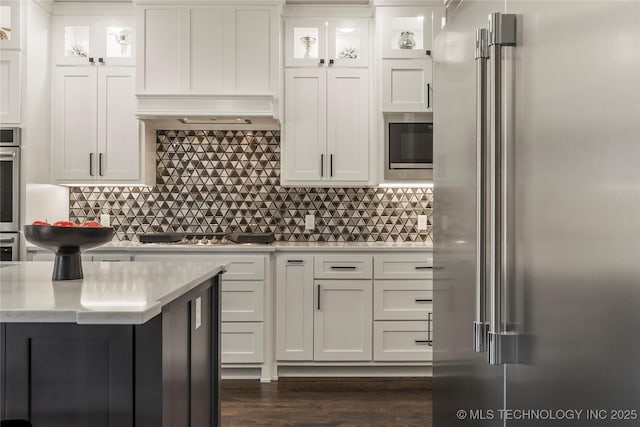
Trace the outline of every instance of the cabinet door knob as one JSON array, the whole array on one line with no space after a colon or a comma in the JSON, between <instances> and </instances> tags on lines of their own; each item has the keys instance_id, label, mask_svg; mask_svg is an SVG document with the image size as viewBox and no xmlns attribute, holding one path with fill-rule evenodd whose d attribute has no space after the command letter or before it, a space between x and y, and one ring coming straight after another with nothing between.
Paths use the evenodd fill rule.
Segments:
<instances>
[{"instance_id":1,"label":"cabinet door knob","mask_svg":"<svg viewBox=\"0 0 640 427\"><path fill-rule=\"evenodd\" d=\"M99 59L98 57L98 62L102 65L106 64L105 63L104 58L100 57Z\"/></svg>"},{"instance_id":2,"label":"cabinet door knob","mask_svg":"<svg viewBox=\"0 0 640 427\"><path fill-rule=\"evenodd\" d=\"M431 56L431 50L426 50L426 54L427 56Z\"/></svg>"},{"instance_id":3,"label":"cabinet door knob","mask_svg":"<svg viewBox=\"0 0 640 427\"><path fill-rule=\"evenodd\" d=\"M88 59L90 64L94 64L94 59L93 57L89 57Z\"/></svg>"},{"instance_id":4,"label":"cabinet door knob","mask_svg":"<svg viewBox=\"0 0 640 427\"><path fill-rule=\"evenodd\" d=\"M323 57L321 60L320 58L319 65L322 66L325 64L325 60Z\"/></svg>"},{"instance_id":5,"label":"cabinet door knob","mask_svg":"<svg viewBox=\"0 0 640 427\"><path fill-rule=\"evenodd\" d=\"M329 65L333 65L334 63L334 59L330 59L329 61Z\"/></svg>"}]
</instances>

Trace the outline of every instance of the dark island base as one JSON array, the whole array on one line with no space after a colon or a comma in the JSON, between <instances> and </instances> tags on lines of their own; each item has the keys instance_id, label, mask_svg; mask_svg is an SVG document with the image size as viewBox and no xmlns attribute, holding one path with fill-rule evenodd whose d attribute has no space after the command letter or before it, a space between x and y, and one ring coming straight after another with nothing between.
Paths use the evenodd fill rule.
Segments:
<instances>
[{"instance_id":1,"label":"dark island base","mask_svg":"<svg viewBox=\"0 0 640 427\"><path fill-rule=\"evenodd\" d=\"M90 325L43 323L5 323L0 328L1 375L0 419L27 419L36 427L141 427L211 427L220 425L220 288L218 275L165 307L162 314L141 325ZM201 320L196 318L196 304L201 306Z\"/></svg>"}]
</instances>

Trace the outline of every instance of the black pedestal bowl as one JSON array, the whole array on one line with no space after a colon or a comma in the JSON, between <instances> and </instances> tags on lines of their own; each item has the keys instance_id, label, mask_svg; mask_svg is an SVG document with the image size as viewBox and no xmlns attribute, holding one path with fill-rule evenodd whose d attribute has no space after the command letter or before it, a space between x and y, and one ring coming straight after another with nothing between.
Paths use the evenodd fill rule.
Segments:
<instances>
[{"instance_id":1,"label":"black pedestal bowl","mask_svg":"<svg viewBox=\"0 0 640 427\"><path fill-rule=\"evenodd\" d=\"M107 227L67 227L32 225L25 225L25 239L37 246L53 251L55 255L54 267L52 280L71 280L83 278L81 258L81 252L104 244L112 240L113 228Z\"/></svg>"}]
</instances>

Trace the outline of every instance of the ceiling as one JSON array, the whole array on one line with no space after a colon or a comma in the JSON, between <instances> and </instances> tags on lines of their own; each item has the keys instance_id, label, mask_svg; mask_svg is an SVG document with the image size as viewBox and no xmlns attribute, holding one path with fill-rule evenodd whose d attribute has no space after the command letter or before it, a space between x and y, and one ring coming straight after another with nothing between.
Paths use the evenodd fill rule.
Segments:
<instances>
[{"instance_id":1,"label":"ceiling","mask_svg":"<svg viewBox=\"0 0 640 427\"><path fill-rule=\"evenodd\" d=\"M286 0L286 4L343 4L347 5L364 4L369 4L369 0ZM134 0L53 0L54 2L59 3L75 2L82 3L130 3Z\"/></svg>"}]
</instances>

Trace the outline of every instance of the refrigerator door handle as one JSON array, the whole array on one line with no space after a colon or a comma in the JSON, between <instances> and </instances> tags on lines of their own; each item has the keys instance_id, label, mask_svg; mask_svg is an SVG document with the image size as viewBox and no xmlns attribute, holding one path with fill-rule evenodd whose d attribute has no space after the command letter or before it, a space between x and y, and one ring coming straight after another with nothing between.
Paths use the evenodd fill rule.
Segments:
<instances>
[{"instance_id":1,"label":"refrigerator door handle","mask_svg":"<svg viewBox=\"0 0 640 427\"><path fill-rule=\"evenodd\" d=\"M514 104L515 100L514 83L513 51L516 45L517 15L494 13L489 16L489 42L491 98L491 159L493 163L491 170L491 220L493 228L490 245L491 261L490 297L491 311L489 328L488 359L490 365L500 365L518 362L518 335L513 329L513 313L510 301L512 297L511 290L514 284L513 231L513 214L511 206L513 199L514 165L512 161L514 142Z\"/></svg>"},{"instance_id":2,"label":"refrigerator door handle","mask_svg":"<svg viewBox=\"0 0 640 427\"><path fill-rule=\"evenodd\" d=\"M477 176L476 199L477 213L476 236L476 316L473 325L473 351L478 352L487 352L489 324L487 320L486 299L486 288L488 283L487 240L491 229L488 214L490 203L489 197L490 193L488 175L489 167L487 123L488 116L487 91L487 62L489 55L488 41L489 37L488 29L477 29L476 34L476 145L476 168Z\"/></svg>"}]
</instances>

